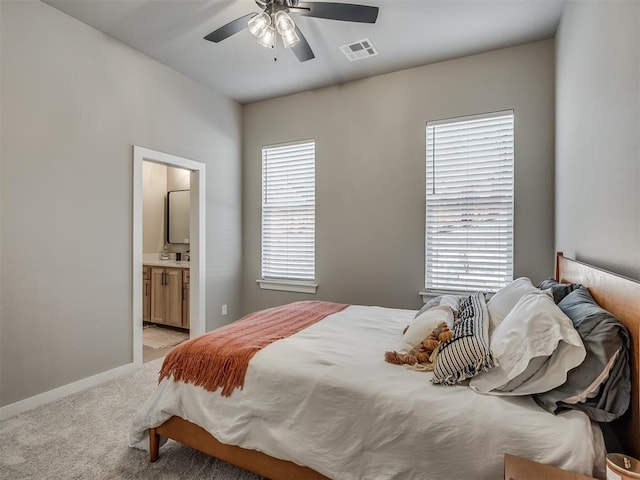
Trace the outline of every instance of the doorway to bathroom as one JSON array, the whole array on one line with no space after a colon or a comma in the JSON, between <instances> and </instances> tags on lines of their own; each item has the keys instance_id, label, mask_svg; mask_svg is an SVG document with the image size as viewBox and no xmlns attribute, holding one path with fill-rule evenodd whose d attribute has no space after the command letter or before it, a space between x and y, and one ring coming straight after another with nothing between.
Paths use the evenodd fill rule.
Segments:
<instances>
[{"instance_id":1,"label":"doorway to bathroom","mask_svg":"<svg viewBox=\"0 0 640 480\"><path fill-rule=\"evenodd\" d=\"M166 355L174 347L189 338L190 318L189 306L190 288L190 170L175 167L149 161L143 161L143 359L144 363Z\"/></svg>"},{"instance_id":2,"label":"doorway to bathroom","mask_svg":"<svg viewBox=\"0 0 640 480\"><path fill-rule=\"evenodd\" d=\"M133 226L133 357L135 365L161 357L186 338L202 334L205 330L204 260L205 230L204 200L205 196L205 164L134 145Z\"/></svg>"}]
</instances>

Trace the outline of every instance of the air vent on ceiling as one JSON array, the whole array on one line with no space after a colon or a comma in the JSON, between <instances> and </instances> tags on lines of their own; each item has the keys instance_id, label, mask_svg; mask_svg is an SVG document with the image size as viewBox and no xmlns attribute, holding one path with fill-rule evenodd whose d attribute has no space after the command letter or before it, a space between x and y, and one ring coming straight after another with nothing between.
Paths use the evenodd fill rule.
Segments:
<instances>
[{"instance_id":1,"label":"air vent on ceiling","mask_svg":"<svg viewBox=\"0 0 640 480\"><path fill-rule=\"evenodd\" d=\"M377 51L370 40L371 39L366 38L353 43L341 46L340 49L343 53L350 61L354 61L378 55Z\"/></svg>"}]
</instances>

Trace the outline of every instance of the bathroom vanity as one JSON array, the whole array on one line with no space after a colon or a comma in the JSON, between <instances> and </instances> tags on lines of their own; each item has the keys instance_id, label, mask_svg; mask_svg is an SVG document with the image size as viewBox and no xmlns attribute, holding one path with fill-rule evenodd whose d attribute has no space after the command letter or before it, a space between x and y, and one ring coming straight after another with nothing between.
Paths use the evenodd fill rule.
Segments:
<instances>
[{"instance_id":1,"label":"bathroom vanity","mask_svg":"<svg viewBox=\"0 0 640 480\"><path fill-rule=\"evenodd\" d=\"M159 260L155 261L145 261L143 268L143 321L189 329L189 293L190 277L189 262L166 260Z\"/></svg>"}]
</instances>

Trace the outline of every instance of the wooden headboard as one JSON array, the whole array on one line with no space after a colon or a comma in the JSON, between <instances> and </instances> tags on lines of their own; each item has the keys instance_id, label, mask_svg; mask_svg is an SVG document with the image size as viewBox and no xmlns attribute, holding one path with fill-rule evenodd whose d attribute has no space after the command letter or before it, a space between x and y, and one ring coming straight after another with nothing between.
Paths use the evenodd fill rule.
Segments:
<instances>
[{"instance_id":1,"label":"wooden headboard","mask_svg":"<svg viewBox=\"0 0 640 480\"><path fill-rule=\"evenodd\" d=\"M624 432L623 445L634 457L640 458L640 353L640 282L615 274L563 256L562 251L556 254L556 280L565 283L579 283L588 288L593 297L599 304L622 322L628 329L631 339L631 376L632 386L630 411L621 419Z\"/></svg>"}]
</instances>

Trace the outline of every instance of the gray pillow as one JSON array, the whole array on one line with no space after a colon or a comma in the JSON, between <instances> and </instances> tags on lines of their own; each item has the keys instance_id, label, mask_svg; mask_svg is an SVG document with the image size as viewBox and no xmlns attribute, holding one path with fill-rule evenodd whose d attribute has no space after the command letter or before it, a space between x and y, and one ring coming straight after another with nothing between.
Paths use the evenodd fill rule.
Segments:
<instances>
[{"instance_id":1,"label":"gray pillow","mask_svg":"<svg viewBox=\"0 0 640 480\"><path fill-rule=\"evenodd\" d=\"M581 285L575 283L569 284L561 283L553 279L549 279L541 281L537 288L544 290L551 288L552 292L555 304L557 304L565 297L574 290L575 290L581 287Z\"/></svg>"},{"instance_id":2,"label":"gray pillow","mask_svg":"<svg viewBox=\"0 0 640 480\"><path fill-rule=\"evenodd\" d=\"M626 327L608 312L598 305L586 288L579 287L568 294L558 303L558 307L570 318L583 341L587 354L583 363L569 372L566 383L550 391L534 396L537 403L545 409L553 413L568 409L575 409L583 411L592 419L599 422L610 422L622 416L629 407L631 395L630 364L630 339ZM595 384L598 392L583 402L569 403L563 401L582 394ZM597 386L597 380L605 376L608 368L608 376Z\"/></svg>"}]
</instances>

